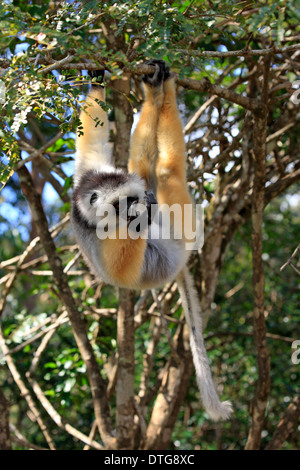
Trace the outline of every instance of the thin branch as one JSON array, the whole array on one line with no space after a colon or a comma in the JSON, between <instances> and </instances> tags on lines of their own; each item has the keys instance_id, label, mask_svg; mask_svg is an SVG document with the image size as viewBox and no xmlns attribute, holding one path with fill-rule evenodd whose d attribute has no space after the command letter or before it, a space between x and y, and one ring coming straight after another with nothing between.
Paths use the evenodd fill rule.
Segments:
<instances>
[{"instance_id":1,"label":"thin branch","mask_svg":"<svg viewBox=\"0 0 300 470\"><path fill-rule=\"evenodd\" d=\"M256 55L262 56L266 56L272 52L272 54L283 54L288 52L292 52L300 50L300 44L294 44L294 45L282 47L278 47L262 49L252 50L254 49L246 49L231 51L200 51L196 50L176 49L175 52L179 52L183 54L187 54L192 56L203 57L216 57L220 58L233 57L246 57Z\"/></svg>"},{"instance_id":2,"label":"thin branch","mask_svg":"<svg viewBox=\"0 0 300 470\"><path fill-rule=\"evenodd\" d=\"M33 153L23 160L20 160L15 166L15 170L17 171L18 170L27 163L39 157L44 153L46 152L46 150L56 143L56 141L62 137L63 137L64 133L63 134L60 130L55 136L38 149L32 152Z\"/></svg>"},{"instance_id":3,"label":"thin branch","mask_svg":"<svg viewBox=\"0 0 300 470\"><path fill-rule=\"evenodd\" d=\"M275 431L271 440L266 447L265 450L280 450L284 442L292 432L296 429L300 415L300 394L294 400L288 407L284 414Z\"/></svg>"},{"instance_id":4,"label":"thin branch","mask_svg":"<svg viewBox=\"0 0 300 470\"><path fill-rule=\"evenodd\" d=\"M216 95L222 98L226 99L243 107L246 109L254 111L257 107L257 100L246 97L247 96L240 95L226 88L211 84L208 78L204 78L200 80L187 79L180 79L178 75L175 73L176 82L182 87L195 90L201 92L205 92L209 94ZM79 70L90 70L105 69L105 66L102 66L93 62L73 63L69 63L69 55L66 58L51 64L51 69L64 70L72 69ZM154 73L155 69L153 66L143 64L135 65L127 65L119 64L123 71L123 73L146 74ZM105 58L98 57L101 62L105 62ZM7 62L3 62L2 65L8 66ZM1 67L1 58L0 60L0 65Z\"/></svg>"},{"instance_id":5,"label":"thin branch","mask_svg":"<svg viewBox=\"0 0 300 470\"><path fill-rule=\"evenodd\" d=\"M56 61L52 64L40 70L39 72L44 75L52 71L53 70L58 69L64 66L69 63L73 59L74 55L69 55L64 58L58 61Z\"/></svg>"},{"instance_id":6,"label":"thin branch","mask_svg":"<svg viewBox=\"0 0 300 470\"><path fill-rule=\"evenodd\" d=\"M174 344L173 341L170 330L169 330L167 322L165 318L164 317L163 310L156 291L155 289L152 289L152 293L153 299L154 299L160 314L160 320L161 322L170 347L172 356L177 364L180 364L181 361L179 357Z\"/></svg>"},{"instance_id":7,"label":"thin branch","mask_svg":"<svg viewBox=\"0 0 300 470\"><path fill-rule=\"evenodd\" d=\"M25 346L31 344L40 338L48 334L53 333L54 333L59 326L64 323L68 322L68 319L63 316L56 320L56 322L49 326L43 330L42 330L32 337L24 341L20 344L13 348L9 351L9 354L12 355L16 353L21 350L23 350ZM2 357L2 355L0 355L0 360ZM3 357L5 356L4 354Z\"/></svg>"},{"instance_id":8,"label":"thin branch","mask_svg":"<svg viewBox=\"0 0 300 470\"><path fill-rule=\"evenodd\" d=\"M273 199L280 194L286 189L300 179L300 168L298 168L298 169L292 172L287 174L283 177L278 179L275 183L271 184L266 188L265 195L265 203L264 201L265 206Z\"/></svg>"},{"instance_id":9,"label":"thin branch","mask_svg":"<svg viewBox=\"0 0 300 470\"><path fill-rule=\"evenodd\" d=\"M290 265L300 276L300 272L297 269L293 264L292 261L296 256L298 252L300 249L300 243L296 248L292 255L291 256L285 264L281 266L280 271L284 270L286 267L286 266Z\"/></svg>"},{"instance_id":10,"label":"thin branch","mask_svg":"<svg viewBox=\"0 0 300 470\"><path fill-rule=\"evenodd\" d=\"M27 448L29 449L38 450L49 450L49 449L38 446L29 442L11 422L10 424L10 428L11 432L15 434L15 436L11 435L11 440L17 444Z\"/></svg>"},{"instance_id":11,"label":"thin branch","mask_svg":"<svg viewBox=\"0 0 300 470\"><path fill-rule=\"evenodd\" d=\"M18 257L13 258L13 260L13 261L17 260L17 264L15 268L13 273L7 276L7 280L5 285L2 291L2 296L0 300L0 318L5 308L7 297L12 287L17 275L23 264L31 253L37 247L40 242L40 237L35 237L29 244L23 253L23 254ZM63 226L68 222L71 217L68 213L61 221L50 229L50 233L53 238L55 238ZM2 263L1 266L2 268L5 262L5 266L7 266L8 261L11 262L12 260L8 260Z\"/></svg>"},{"instance_id":12,"label":"thin branch","mask_svg":"<svg viewBox=\"0 0 300 470\"><path fill-rule=\"evenodd\" d=\"M221 98L225 99L241 106L248 110L252 111L256 111L259 106L258 100L242 95L238 94L234 92L228 88L223 88L217 85L211 83L207 77L203 78L200 80L188 79L190 78L181 79L176 75L176 83L181 86L188 89L192 89L200 92L204 92L212 95L216 95Z\"/></svg>"},{"instance_id":13,"label":"thin branch","mask_svg":"<svg viewBox=\"0 0 300 470\"><path fill-rule=\"evenodd\" d=\"M150 377L155 361L154 355L155 355L156 348L159 342L161 333L162 325L159 317L150 323L150 339L147 348L146 352L143 356L143 368L140 380L137 402L142 409L144 408L146 395L148 389Z\"/></svg>"},{"instance_id":14,"label":"thin branch","mask_svg":"<svg viewBox=\"0 0 300 470\"><path fill-rule=\"evenodd\" d=\"M37 397L44 408L59 428L63 429L71 435L92 447L98 450L103 450L103 448L100 444L93 440L88 437L68 423L65 423L61 417L56 411L50 402L45 395L43 391L37 381L28 373L27 377Z\"/></svg>"},{"instance_id":15,"label":"thin branch","mask_svg":"<svg viewBox=\"0 0 300 470\"><path fill-rule=\"evenodd\" d=\"M90 435L89 433L89 438L91 441L95 439L94 438L96 434L98 428L97 427L97 423L98 422L94 421L91 428ZM88 444L86 444L83 449L84 450L90 450L90 447L92 447Z\"/></svg>"},{"instance_id":16,"label":"thin branch","mask_svg":"<svg viewBox=\"0 0 300 470\"><path fill-rule=\"evenodd\" d=\"M105 13L103 12L99 14L94 16L93 18L85 22L85 23L78 27L74 29L73 29L66 34L67 36L70 35L74 35L74 33L93 23L99 20Z\"/></svg>"},{"instance_id":17,"label":"thin branch","mask_svg":"<svg viewBox=\"0 0 300 470\"><path fill-rule=\"evenodd\" d=\"M267 143L271 142L271 141L276 139L281 135L287 131L289 129L296 126L295 121L294 121L285 125L285 126L274 133L268 136L266 140Z\"/></svg>"},{"instance_id":18,"label":"thin branch","mask_svg":"<svg viewBox=\"0 0 300 470\"><path fill-rule=\"evenodd\" d=\"M76 438L82 441L92 447L98 450L103 450L103 447L98 443L94 441L87 436L82 433L69 424L64 422L46 397L45 394L34 377L35 371L37 367L42 354L48 345L52 337L55 332L55 328L47 333L41 342L35 353L31 366L26 374L26 376L32 387L39 401L50 416L57 425ZM67 314L67 312L63 312L58 319L55 326L57 327L65 317Z\"/></svg>"},{"instance_id":19,"label":"thin branch","mask_svg":"<svg viewBox=\"0 0 300 470\"><path fill-rule=\"evenodd\" d=\"M208 107L213 104L213 103L217 98L217 96L211 96L197 111L185 126L183 131L185 135L189 134L192 130L195 124L200 117L206 109Z\"/></svg>"},{"instance_id":20,"label":"thin branch","mask_svg":"<svg viewBox=\"0 0 300 470\"><path fill-rule=\"evenodd\" d=\"M218 331L205 336L205 341L208 341L212 338L217 338L229 336L232 337L246 337L253 338L253 332L240 332L242 331L234 332L230 332ZM294 339L292 338L279 335L271 333L266 333L266 337L269 339L281 341L289 343L293 343ZM208 348L208 350L214 349L215 347L214 345L212 348Z\"/></svg>"},{"instance_id":21,"label":"thin branch","mask_svg":"<svg viewBox=\"0 0 300 470\"><path fill-rule=\"evenodd\" d=\"M6 362L15 382L19 389L28 406L40 428L48 444L50 449L55 450L54 443L47 427L42 418L40 413L33 400L30 393L23 380L10 354L9 348L7 347L5 339L2 331L0 328L0 348L2 349L2 353L6 356Z\"/></svg>"}]
</instances>

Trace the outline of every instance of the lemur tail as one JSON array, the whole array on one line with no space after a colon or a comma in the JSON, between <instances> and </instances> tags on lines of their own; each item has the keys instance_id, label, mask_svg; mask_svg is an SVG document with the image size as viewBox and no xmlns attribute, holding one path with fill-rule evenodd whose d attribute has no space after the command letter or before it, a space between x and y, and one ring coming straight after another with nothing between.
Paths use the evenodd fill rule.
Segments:
<instances>
[{"instance_id":1,"label":"lemur tail","mask_svg":"<svg viewBox=\"0 0 300 470\"><path fill-rule=\"evenodd\" d=\"M176 279L178 286L187 323L190 330L190 344L195 367L198 386L200 391L203 404L208 414L213 421L228 420L232 412L232 406L230 401L221 402L217 394L212 378L208 359L204 343L202 331L202 321L198 297L195 289L192 277L186 266L181 272Z\"/></svg>"}]
</instances>

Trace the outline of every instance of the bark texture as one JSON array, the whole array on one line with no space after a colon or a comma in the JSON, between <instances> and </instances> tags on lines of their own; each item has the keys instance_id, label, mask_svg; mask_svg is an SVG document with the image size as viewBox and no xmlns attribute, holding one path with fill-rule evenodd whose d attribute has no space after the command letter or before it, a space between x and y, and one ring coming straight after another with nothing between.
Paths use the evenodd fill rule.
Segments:
<instances>
[{"instance_id":1,"label":"bark texture","mask_svg":"<svg viewBox=\"0 0 300 470\"><path fill-rule=\"evenodd\" d=\"M11 450L11 442L9 426L9 408L8 403L1 389L0 390L0 451L3 450Z\"/></svg>"}]
</instances>

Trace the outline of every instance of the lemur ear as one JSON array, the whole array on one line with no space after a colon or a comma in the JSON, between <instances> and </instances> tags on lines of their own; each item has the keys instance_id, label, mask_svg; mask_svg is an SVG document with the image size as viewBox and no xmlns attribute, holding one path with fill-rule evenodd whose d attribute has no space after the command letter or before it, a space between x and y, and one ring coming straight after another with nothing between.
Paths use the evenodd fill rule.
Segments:
<instances>
[{"instance_id":1,"label":"lemur ear","mask_svg":"<svg viewBox=\"0 0 300 470\"><path fill-rule=\"evenodd\" d=\"M93 193L90 199L90 205L93 205L96 201L98 197L97 193Z\"/></svg>"}]
</instances>

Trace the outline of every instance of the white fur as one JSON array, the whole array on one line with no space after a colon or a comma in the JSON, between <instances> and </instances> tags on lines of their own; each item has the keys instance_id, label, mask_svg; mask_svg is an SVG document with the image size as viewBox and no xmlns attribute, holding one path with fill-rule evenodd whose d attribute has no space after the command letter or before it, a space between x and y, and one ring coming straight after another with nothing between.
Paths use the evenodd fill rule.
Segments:
<instances>
[{"instance_id":1,"label":"white fur","mask_svg":"<svg viewBox=\"0 0 300 470\"><path fill-rule=\"evenodd\" d=\"M103 172L111 172L116 170L114 166L111 163L111 157L110 152L108 146L100 144L99 148L95 150L92 145L91 148L87 148L84 153L78 150L76 152L75 166L74 179L74 187L78 186L79 182L81 178L87 171L92 170L97 170Z\"/></svg>"},{"instance_id":2,"label":"white fur","mask_svg":"<svg viewBox=\"0 0 300 470\"><path fill-rule=\"evenodd\" d=\"M205 409L212 420L216 421L229 419L232 412L232 406L229 401L221 402L217 394L212 378L208 359L204 343L202 331L202 322L199 302L192 278L186 266L177 278L177 282L181 297L186 320L190 330L190 342L196 373L197 382Z\"/></svg>"}]
</instances>

